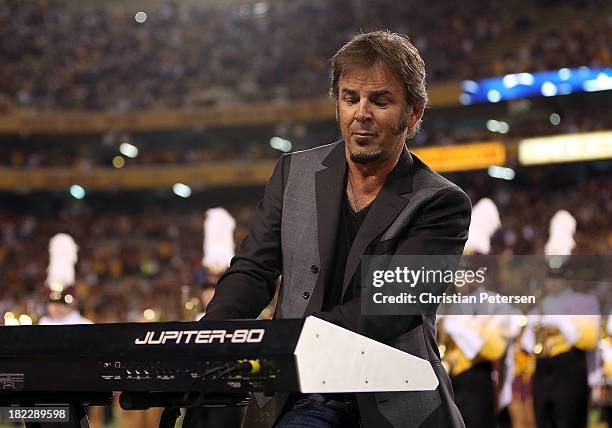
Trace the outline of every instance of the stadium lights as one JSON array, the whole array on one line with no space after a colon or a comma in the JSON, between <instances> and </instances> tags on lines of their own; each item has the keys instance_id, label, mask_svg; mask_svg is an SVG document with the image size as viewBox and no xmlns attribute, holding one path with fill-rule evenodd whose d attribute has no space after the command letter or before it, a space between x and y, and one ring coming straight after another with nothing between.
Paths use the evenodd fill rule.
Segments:
<instances>
[{"instance_id":1,"label":"stadium lights","mask_svg":"<svg viewBox=\"0 0 612 428\"><path fill-rule=\"evenodd\" d=\"M564 95L579 92L588 92L612 90L612 66L591 68L584 66L572 69L566 67L555 70L529 73L525 72L505 75L478 80L464 80L461 85L462 92L459 98L459 102L464 105L484 103L495 103L509 100L543 96L548 97Z\"/></svg>"},{"instance_id":2,"label":"stadium lights","mask_svg":"<svg viewBox=\"0 0 612 428\"><path fill-rule=\"evenodd\" d=\"M599 73L596 78L591 80L587 80L583 83L583 87L585 91L589 92L611 90L612 88L612 76L609 76L603 73Z\"/></svg>"},{"instance_id":3,"label":"stadium lights","mask_svg":"<svg viewBox=\"0 0 612 428\"><path fill-rule=\"evenodd\" d=\"M472 101L470 95L466 94L461 94L459 98L459 100L460 104L465 105L470 105Z\"/></svg>"},{"instance_id":4,"label":"stadium lights","mask_svg":"<svg viewBox=\"0 0 612 428\"><path fill-rule=\"evenodd\" d=\"M558 89L556 85L549 81L545 81L541 86L540 90L542 95L546 97L549 97L557 95L558 91Z\"/></svg>"},{"instance_id":5,"label":"stadium lights","mask_svg":"<svg viewBox=\"0 0 612 428\"><path fill-rule=\"evenodd\" d=\"M138 156L139 152L138 148L135 146L129 143L122 143L119 147L119 149L120 153L127 157L132 158L134 158Z\"/></svg>"},{"instance_id":6,"label":"stadium lights","mask_svg":"<svg viewBox=\"0 0 612 428\"><path fill-rule=\"evenodd\" d=\"M18 319L20 325L33 325L32 318L26 314L21 314Z\"/></svg>"},{"instance_id":7,"label":"stadium lights","mask_svg":"<svg viewBox=\"0 0 612 428\"><path fill-rule=\"evenodd\" d=\"M173 187L173 191L176 195L184 198L188 198L191 196L192 192L191 188L188 186L182 183L175 183Z\"/></svg>"},{"instance_id":8,"label":"stadium lights","mask_svg":"<svg viewBox=\"0 0 612 428\"><path fill-rule=\"evenodd\" d=\"M513 180L515 177L515 171L511 168L504 167L498 166L493 165L488 168L488 175L492 177L507 180Z\"/></svg>"},{"instance_id":9,"label":"stadium lights","mask_svg":"<svg viewBox=\"0 0 612 428\"><path fill-rule=\"evenodd\" d=\"M479 84L472 80L467 80L462 83L463 90L466 92L472 93L476 93L479 89Z\"/></svg>"},{"instance_id":10,"label":"stadium lights","mask_svg":"<svg viewBox=\"0 0 612 428\"><path fill-rule=\"evenodd\" d=\"M568 68L563 68L558 71L559 78L562 80L567 80L571 78L572 73L570 69Z\"/></svg>"},{"instance_id":11,"label":"stadium lights","mask_svg":"<svg viewBox=\"0 0 612 428\"><path fill-rule=\"evenodd\" d=\"M285 152L287 152L291 151L292 147L292 143L288 140L278 137L272 137L270 140L270 146L275 149Z\"/></svg>"},{"instance_id":12,"label":"stadium lights","mask_svg":"<svg viewBox=\"0 0 612 428\"><path fill-rule=\"evenodd\" d=\"M140 11L136 13L134 18L137 23L141 24L145 22L147 22L146 21L148 17L146 13L142 11Z\"/></svg>"},{"instance_id":13,"label":"stadium lights","mask_svg":"<svg viewBox=\"0 0 612 428\"><path fill-rule=\"evenodd\" d=\"M492 89L487 92L487 99L492 103L496 103L500 101L502 99L501 94L498 90Z\"/></svg>"},{"instance_id":14,"label":"stadium lights","mask_svg":"<svg viewBox=\"0 0 612 428\"><path fill-rule=\"evenodd\" d=\"M555 126L559 125L561 121L561 119L560 115L556 113L552 113L549 117L549 120L552 125Z\"/></svg>"},{"instance_id":15,"label":"stadium lights","mask_svg":"<svg viewBox=\"0 0 612 428\"><path fill-rule=\"evenodd\" d=\"M525 73L520 73L517 75L518 81L518 83L522 85L529 86L533 85L535 82L535 78L533 74L524 72Z\"/></svg>"},{"instance_id":16,"label":"stadium lights","mask_svg":"<svg viewBox=\"0 0 612 428\"><path fill-rule=\"evenodd\" d=\"M124 167L125 163L125 159L122 156L118 155L113 158L112 163L113 166L118 169Z\"/></svg>"},{"instance_id":17,"label":"stadium lights","mask_svg":"<svg viewBox=\"0 0 612 428\"><path fill-rule=\"evenodd\" d=\"M8 326L18 326L19 324L19 323L18 319L14 318L7 318L9 319L5 319L5 325Z\"/></svg>"},{"instance_id":18,"label":"stadium lights","mask_svg":"<svg viewBox=\"0 0 612 428\"><path fill-rule=\"evenodd\" d=\"M4 315L4 325L9 326L14 326L19 325L19 321L18 320L12 312L6 312Z\"/></svg>"},{"instance_id":19,"label":"stadium lights","mask_svg":"<svg viewBox=\"0 0 612 428\"><path fill-rule=\"evenodd\" d=\"M150 309L146 309L143 313L144 318L148 321L154 321L157 315L156 312L152 309L148 308Z\"/></svg>"},{"instance_id":20,"label":"stadium lights","mask_svg":"<svg viewBox=\"0 0 612 428\"><path fill-rule=\"evenodd\" d=\"M502 81L505 87L507 88L511 88L517 85L518 84L518 80L516 75L514 74L505 75Z\"/></svg>"},{"instance_id":21,"label":"stadium lights","mask_svg":"<svg viewBox=\"0 0 612 428\"><path fill-rule=\"evenodd\" d=\"M508 123L503 121L498 121L493 119L489 119L486 124L487 130L504 134L508 133L510 128Z\"/></svg>"},{"instance_id":22,"label":"stadium lights","mask_svg":"<svg viewBox=\"0 0 612 428\"><path fill-rule=\"evenodd\" d=\"M518 85L530 86L534 84L535 80L534 76L530 73L519 73L517 74L509 74L504 76L502 80L503 85L507 88L510 89Z\"/></svg>"},{"instance_id":23,"label":"stadium lights","mask_svg":"<svg viewBox=\"0 0 612 428\"><path fill-rule=\"evenodd\" d=\"M71 196L72 196L77 199L82 199L85 197L86 193L85 189L81 186L77 184L71 186L69 191L70 191Z\"/></svg>"}]
</instances>

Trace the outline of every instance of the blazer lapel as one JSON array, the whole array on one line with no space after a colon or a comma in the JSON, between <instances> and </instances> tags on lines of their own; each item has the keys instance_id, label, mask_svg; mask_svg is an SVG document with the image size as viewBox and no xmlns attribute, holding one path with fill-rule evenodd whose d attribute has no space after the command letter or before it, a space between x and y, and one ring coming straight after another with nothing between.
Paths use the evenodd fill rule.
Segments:
<instances>
[{"instance_id":1,"label":"blazer lapel","mask_svg":"<svg viewBox=\"0 0 612 428\"><path fill-rule=\"evenodd\" d=\"M318 242L322 274L326 276L330 273L334 262L334 254L336 237L341 205L344 189L344 180L346 169L346 163L344 142L340 142L321 163L328 167L315 173L316 201L317 218Z\"/></svg>"},{"instance_id":2,"label":"blazer lapel","mask_svg":"<svg viewBox=\"0 0 612 428\"><path fill-rule=\"evenodd\" d=\"M372 241L391 225L394 220L409 202L409 198L401 195L412 193L412 181L414 170L412 157L405 147L396 166L389 175L385 183L373 203L354 240L348 256L344 276L342 295L344 295L367 247Z\"/></svg>"}]
</instances>

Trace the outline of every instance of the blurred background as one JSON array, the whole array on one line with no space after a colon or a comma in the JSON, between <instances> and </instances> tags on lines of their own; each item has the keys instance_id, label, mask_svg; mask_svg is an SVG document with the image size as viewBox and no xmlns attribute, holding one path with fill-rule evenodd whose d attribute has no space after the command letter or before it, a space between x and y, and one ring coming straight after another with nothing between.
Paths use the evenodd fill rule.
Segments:
<instances>
[{"instance_id":1,"label":"blurred background","mask_svg":"<svg viewBox=\"0 0 612 428\"><path fill-rule=\"evenodd\" d=\"M464 188L474 203L487 196L499 207L501 226L492 239L492 254L543 254L551 218L558 209L568 210L577 220L575 255L611 255L612 243L612 3L604 0L541 1L456 1L324 0L214 0L150 1L0 0L0 324L36 324L47 310L46 268L49 264L48 243L59 232L70 234L79 247L74 288L79 311L92 322L192 320L203 311L218 272L203 263L203 222L206 209L223 206L235 220L234 240L238 244L246 231L249 217L280 153L311 148L341 139L329 97L329 57L356 33L382 29L408 34L426 61L430 101L421 131L408 146L433 168ZM605 402L592 399L590 426L605 426ZM603 327L601 346L611 344Z\"/></svg>"}]
</instances>

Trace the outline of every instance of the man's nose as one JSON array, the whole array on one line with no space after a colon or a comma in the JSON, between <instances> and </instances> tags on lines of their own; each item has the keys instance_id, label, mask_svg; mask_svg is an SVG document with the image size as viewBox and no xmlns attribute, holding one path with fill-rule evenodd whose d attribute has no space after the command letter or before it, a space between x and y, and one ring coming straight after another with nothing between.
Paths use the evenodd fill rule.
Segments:
<instances>
[{"instance_id":1,"label":"man's nose","mask_svg":"<svg viewBox=\"0 0 612 428\"><path fill-rule=\"evenodd\" d=\"M365 121L371 118L371 114L370 107L369 103L367 99L362 99L357 106L357 108L355 114L355 120L360 121Z\"/></svg>"}]
</instances>

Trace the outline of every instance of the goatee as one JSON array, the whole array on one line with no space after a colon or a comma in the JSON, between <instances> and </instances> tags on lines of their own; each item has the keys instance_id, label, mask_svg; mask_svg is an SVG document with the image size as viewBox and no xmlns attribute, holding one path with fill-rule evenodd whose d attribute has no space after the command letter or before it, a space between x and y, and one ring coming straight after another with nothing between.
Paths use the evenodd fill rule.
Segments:
<instances>
[{"instance_id":1,"label":"goatee","mask_svg":"<svg viewBox=\"0 0 612 428\"><path fill-rule=\"evenodd\" d=\"M360 164L367 164L376 161L382 160L384 156L384 151L380 148L373 151L363 152L355 152L349 149L351 161Z\"/></svg>"}]
</instances>

